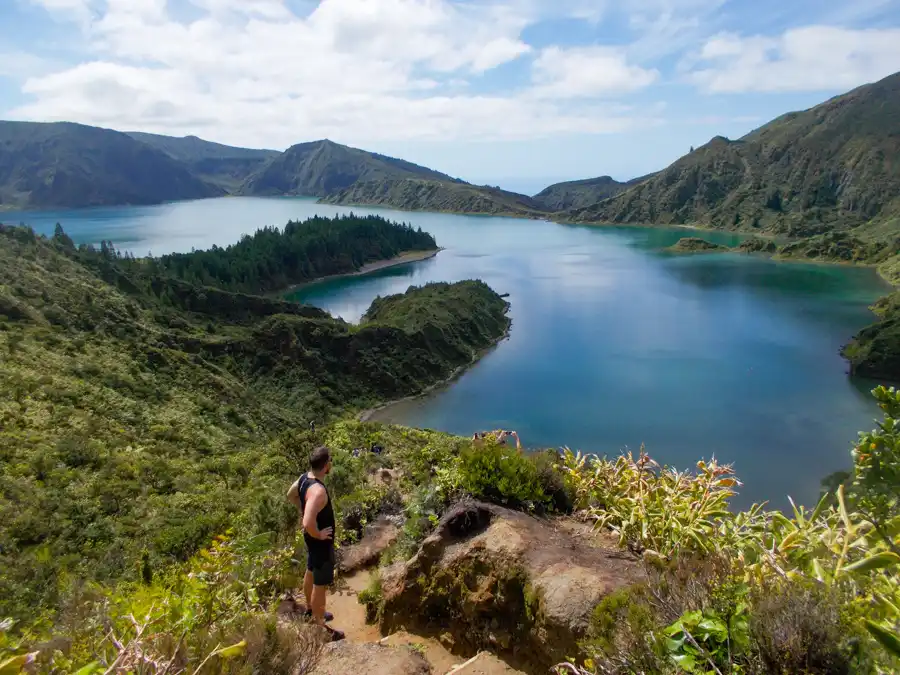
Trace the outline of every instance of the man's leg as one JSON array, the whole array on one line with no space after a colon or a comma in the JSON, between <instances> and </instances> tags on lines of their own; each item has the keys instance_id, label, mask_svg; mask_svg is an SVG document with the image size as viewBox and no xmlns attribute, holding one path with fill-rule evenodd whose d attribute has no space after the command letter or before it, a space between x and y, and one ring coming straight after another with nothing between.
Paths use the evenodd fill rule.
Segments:
<instances>
[{"instance_id":1,"label":"man's leg","mask_svg":"<svg viewBox=\"0 0 900 675\"><path fill-rule=\"evenodd\" d=\"M311 603L312 615L315 623L321 626L325 626L325 614L327 591L327 586L314 585L312 590Z\"/></svg>"},{"instance_id":2,"label":"man's leg","mask_svg":"<svg viewBox=\"0 0 900 675\"><path fill-rule=\"evenodd\" d=\"M304 584L303 589L306 602L306 607L308 611L312 608L312 597L314 585L314 579L312 570L307 569L304 579Z\"/></svg>"},{"instance_id":3,"label":"man's leg","mask_svg":"<svg viewBox=\"0 0 900 675\"><path fill-rule=\"evenodd\" d=\"M326 626L326 621L333 618L326 610L327 587L334 583L334 556L332 548L326 555L319 566L318 564L313 571L314 583L312 594L312 617L316 624L326 628L329 632L333 641L344 640L344 633Z\"/></svg>"}]
</instances>

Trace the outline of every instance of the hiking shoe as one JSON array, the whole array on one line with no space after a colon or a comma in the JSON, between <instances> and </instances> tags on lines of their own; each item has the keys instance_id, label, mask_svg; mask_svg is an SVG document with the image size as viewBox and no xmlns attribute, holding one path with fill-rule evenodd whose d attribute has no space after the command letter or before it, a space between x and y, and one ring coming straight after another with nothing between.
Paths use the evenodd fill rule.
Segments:
<instances>
[{"instance_id":1,"label":"hiking shoe","mask_svg":"<svg viewBox=\"0 0 900 675\"><path fill-rule=\"evenodd\" d=\"M330 612L326 611L324 615L324 621L329 622L334 619L334 615ZM312 611L308 608L304 614L304 617L308 619L312 619Z\"/></svg>"},{"instance_id":2,"label":"hiking shoe","mask_svg":"<svg viewBox=\"0 0 900 675\"><path fill-rule=\"evenodd\" d=\"M345 639L345 634L341 631L333 629L326 627L326 630L330 631L331 637L331 642L337 642Z\"/></svg>"}]
</instances>

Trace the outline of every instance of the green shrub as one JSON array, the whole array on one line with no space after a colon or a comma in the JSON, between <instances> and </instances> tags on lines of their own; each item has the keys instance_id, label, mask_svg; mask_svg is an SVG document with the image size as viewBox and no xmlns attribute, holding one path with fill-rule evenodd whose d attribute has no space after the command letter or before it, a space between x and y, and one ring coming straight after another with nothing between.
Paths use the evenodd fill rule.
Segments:
<instances>
[{"instance_id":1,"label":"green shrub","mask_svg":"<svg viewBox=\"0 0 900 675\"><path fill-rule=\"evenodd\" d=\"M544 490L538 468L534 462L514 449L499 444L487 442L480 446L470 445L462 450L457 467L459 486L465 492L477 498L514 508L541 509L550 506L550 499Z\"/></svg>"},{"instance_id":2,"label":"green shrub","mask_svg":"<svg viewBox=\"0 0 900 675\"><path fill-rule=\"evenodd\" d=\"M397 490L383 485L376 485L365 483L348 495L335 498L335 505L336 515L340 524L338 531L339 543L349 544L359 540L363 534L365 528L378 514L393 510L400 510L401 497Z\"/></svg>"},{"instance_id":3,"label":"green shrub","mask_svg":"<svg viewBox=\"0 0 900 675\"><path fill-rule=\"evenodd\" d=\"M406 518L399 538L391 547L382 554L381 564L386 565L396 561L406 561L416 553L420 544L431 532L437 524L441 513L448 504L445 493L436 486L424 485L417 489L408 499L405 511Z\"/></svg>"},{"instance_id":4,"label":"green shrub","mask_svg":"<svg viewBox=\"0 0 900 675\"><path fill-rule=\"evenodd\" d=\"M588 636L582 645L583 649L599 658L627 653L649 673L649 667L660 664L661 658L651 649L651 643L645 638L656 626L655 618L648 601L648 588L642 585L617 591L604 598L594 610L588 632Z\"/></svg>"},{"instance_id":5,"label":"green shrub","mask_svg":"<svg viewBox=\"0 0 900 675\"><path fill-rule=\"evenodd\" d=\"M558 452L553 449L527 456L536 466L539 480L553 510L562 513L570 513L574 510L575 498L575 490L566 479L565 473L558 467L562 460Z\"/></svg>"},{"instance_id":6,"label":"green shrub","mask_svg":"<svg viewBox=\"0 0 900 675\"><path fill-rule=\"evenodd\" d=\"M368 586L358 594L358 602L366 607L366 621L369 623L377 623L380 619L383 608L383 592L381 576L377 571L371 576Z\"/></svg>"}]
</instances>

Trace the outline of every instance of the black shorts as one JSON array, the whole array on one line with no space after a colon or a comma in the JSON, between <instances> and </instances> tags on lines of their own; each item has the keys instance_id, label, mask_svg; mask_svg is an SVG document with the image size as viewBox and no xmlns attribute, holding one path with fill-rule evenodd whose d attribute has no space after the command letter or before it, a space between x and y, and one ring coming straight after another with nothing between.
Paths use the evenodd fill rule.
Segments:
<instances>
[{"instance_id":1,"label":"black shorts","mask_svg":"<svg viewBox=\"0 0 900 675\"><path fill-rule=\"evenodd\" d=\"M331 585L334 581L334 576L335 558L333 545L321 546L313 546L307 545L307 570L312 571L314 585L319 586L326 586Z\"/></svg>"}]
</instances>

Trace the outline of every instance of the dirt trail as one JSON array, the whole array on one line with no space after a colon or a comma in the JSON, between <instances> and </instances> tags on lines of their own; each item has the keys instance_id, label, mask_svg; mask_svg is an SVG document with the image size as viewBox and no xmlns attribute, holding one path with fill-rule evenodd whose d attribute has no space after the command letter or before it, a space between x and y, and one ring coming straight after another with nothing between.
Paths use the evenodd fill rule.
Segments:
<instances>
[{"instance_id":1,"label":"dirt trail","mask_svg":"<svg viewBox=\"0 0 900 675\"><path fill-rule=\"evenodd\" d=\"M419 652L431 663L434 675L445 675L451 672L455 675L525 675L520 671L514 670L494 655L483 653L472 659L454 655L443 645L435 639L401 631L384 638L377 627L366 623L364 606L358 603L357 595L368 586L372 571L363 570L342 578L339 589L328 597L328 608L335 616L333 627L344 632L348 641L360 643L379 643L396 647L407 646Z\"/></svg>"},{"instance_id":2,"label":"dirt trail","mask_svg":"<svg viewBox=\"0 0 900 675\"><path fill-rule=\"evenodd\" d=\"M371 573L367 571L362 571L343 578L338 590L328 595L327 608L336 616L331 626L344 632L347 639L356 642L380 642L382 636L377 626L367 624L365 618L365 607L358 602L357 595L368 586Z\"/></svg>"}]
</instances>

